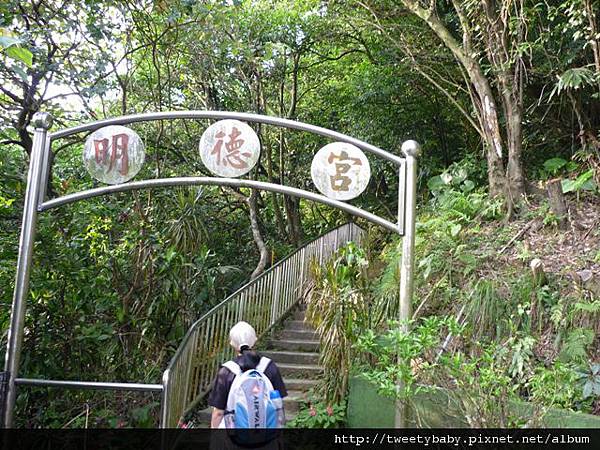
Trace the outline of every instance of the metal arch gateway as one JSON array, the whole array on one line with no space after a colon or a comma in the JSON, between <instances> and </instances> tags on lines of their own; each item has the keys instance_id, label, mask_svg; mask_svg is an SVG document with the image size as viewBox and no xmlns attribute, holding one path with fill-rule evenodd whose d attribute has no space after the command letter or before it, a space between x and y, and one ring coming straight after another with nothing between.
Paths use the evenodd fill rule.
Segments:
<instances>
[{"instance_id":1,"label":"metal arch gateway","mask_svg":"<svg viewBox=\"0 0 600 450\"><path fill-rule=\"evenodd\" d=\"M97 121L48 134L53 119L48 113L37 113L32 120L35 129L26 189L15 284L8 337L4 372L0 372L0 405L2 425L6 428L12 427L17 385L22 385L90 389L106 389L148 391L163 391L162 384L116 383L73 381L39 380L18 378L26 305L29 289L29 279L37 221L37 213L85 199L114 193L148 188L199 185L216 185L242 187L264 190L310 200L328 205L369 221L403 237L402 259L400 263L400 320L405 321L411 317L411 305L413 282L417 158L420 151L419 143L407 140L402 146L403 158L362 141L340 133L320 127L286 119L255 114L217 111L174 111L131 115ZM255 122L308 132L351 144L397 166L399 182L398 209L398 222L394 223L362 209L312 192L287 186L246 179L202 177L188 177L144 180L86 190L44 202L49 172L49 158L51 145L54 140L87 131L92 131L105 126L169 119L233 119L250 122Z\"/></svg>"}]
</instances>

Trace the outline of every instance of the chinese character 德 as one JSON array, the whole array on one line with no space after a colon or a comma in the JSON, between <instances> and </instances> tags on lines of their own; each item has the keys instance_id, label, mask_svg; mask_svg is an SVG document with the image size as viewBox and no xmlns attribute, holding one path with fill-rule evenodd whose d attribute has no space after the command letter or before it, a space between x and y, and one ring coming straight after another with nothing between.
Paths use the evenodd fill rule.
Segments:
<instances>
[{"instance_id":1,"label":"chinese character \u5fb7","mask_svg":"<svg viewBox=\"0 0 600 450\"><path fill-rule=\"evenodd\" d=\"M109 138L94 140L95 158L96 163L101 164L106 166L108 162L108 173L118 166L118 159L121 163L118 170L120 174L124 176L127 175L129 170L128 151L129 136L125 133L112 135L112 145L109 146Z\"/></svg>"},{"instance_id":2,"label":"chinese character \u5fb7","mask_svg":"<svg viewBox=\"0 0 600 450\"><path fill-rule=\"evenodd\" d=\"M328 158L328 163L332 164L335 160L339 160L335 164L336 174L330 177L331 186L334 191L348 191L352 180L351 178L345 175L351 168L351 165L362 165L360 158L350 158L346 151L341 151L339 156L331 152Z\"/></svg>"},{"instance_id":3,"label":"chinese character \u5fb7","mask_svg":"<svg viewBox=\"0 0 600 450\"><path fill-rule=\"evenodd\" d=\"M232 131L229 135L229 139L225 146L227 153L221 158L221 153L224 141L223 139L226 135L224 131L220 131L215 135L218 139L211 152L212 155L216 155L217 164L227 166L228 164L235 169L244 169L248 167L248 163L241 158L243 157L248 158L252 157L251 153L245 152L242 153L240 150L245 141L238 138L242 133L235 127L233 127Z\"/></svg>"}]
</instances>

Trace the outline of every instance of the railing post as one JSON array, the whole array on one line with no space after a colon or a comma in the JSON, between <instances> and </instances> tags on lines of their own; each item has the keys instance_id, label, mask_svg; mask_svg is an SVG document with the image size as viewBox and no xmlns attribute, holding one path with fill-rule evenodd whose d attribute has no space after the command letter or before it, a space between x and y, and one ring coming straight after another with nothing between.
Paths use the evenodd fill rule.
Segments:
<instances>
[{"instance_id":1,"label":"railing post","mask_svg":"<svg viewBox=\"0 0 600 450\"><path fill-rule=\"evenodd\" d=\"M163 390L161 396L161 402L160 421L159 428L169 428L170 410L170 394L171 396L170 387L170 369L168 369L163 372L162 382L163 386Z\"/></svg>"},{"instance_id":2,"label":"railing post","mask_svg":"<svg viewBox=\"0 0 600 450\"><path fill-rule=\"evenodd\" d=\"M336 228L335 233L334 243L333 248L333 252L335 252L336 251L338 247L339 233L339 228Z\"/></svg>"},{"instance_id":3,"label":"railing post","mask_svg":"<svg viewBox=\"0 0 600 450\"><path fill-rule=\"evenodd\" d=\"M411 316L413 288L414 262L415 226L416 214L416 193L417 161L420 151L420 145L415 141L410 140L402 143L402 151L406 157L405 190L399 185L399 200L398 204L399 232L402 228L400 223L402 211L399 209L404 206L404 235L402 243L402 257L400 263L399 316L402 332L408 333L409 329L409 321ZM398 401L396 411L395 424L397 428L407 428L408 409L405 401ZM400 384L398 389L403 389ZM401 181L403 177L401 173L400 177Z\"/></svg>"},{"instance_id":4,"label":"railing post","mask_svg":"<svg viewBox=\"0 0 600 450\"><path fill-rule=\"evenodd\" d=\"M3 377L7 378L6 395L1 399L2 407L2 427L9 428L13 426L13 411L16 398L16 390L15 379L18 374L22 344L26 305L29 289L30 268L31 264L35 239L37 219L37 211L42 188L43 167L45 159L44 151L46 147L47 131L52 125L52 118L50 114L37 112L34 116L32 122L35 128L28 177L20 239L15 285L8 336L5 364L5 373Z\"/></svg>"},{"instance_id":5,"label":"railing post","mask_svg":"<svg viewBox=\"0 0 600 450\"><path fill-rule=\"evenodd\" d=\"M274 290L272 308L271 321L271 325L273 325L277 319L277 312L279 307L280 297L281 270L280 270L282 266L278 266L275 270L274 285Z\"/></svg>"},{"instance_id":6,"label":"railing post","mask_svg":"<svg viewBox=\"0 0 600 450\"><path fill-rule=\"evenodd\" d=\"M301 283L304 284L308 278L305 273L305 257L306 253L305 248L301 248L301 266L300 271Z\"/></svg>"},{"instance_id":7,"label":"railing post","mask_svg":"<svg viewBox=\"0 0 600 450\"><path fill-rule=\"evenodd\" d=\"M323 244L323 240L320 240L318 247L319 248L315 248L315 252L318 256L319 264L322 265L323 260L322 262Z\"/></svg>"}]
</instances>

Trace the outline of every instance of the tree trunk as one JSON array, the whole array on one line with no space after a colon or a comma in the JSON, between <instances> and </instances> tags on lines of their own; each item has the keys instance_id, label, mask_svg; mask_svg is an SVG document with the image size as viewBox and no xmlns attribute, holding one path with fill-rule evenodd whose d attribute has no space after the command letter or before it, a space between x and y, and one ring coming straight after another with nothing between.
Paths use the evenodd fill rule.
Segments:
<instances>
[{"instance_id":1,"label":"tree trunk","mask_svg":"<svg viewBox=\"0 0 600 450\"><path fill-rule=\"evenodd\" d=\"M546 284L546 277L542 262L539 258L535 258L530 262L530 266L532 278L534 286L538 287Z\"/></svg>"},{"instance_id":2,"label":"tree trunk","mask_svg":"<svg viewBox=\"0 0 600 450\"><path fill-rule=\"evenodd\" d=\"M298 248L302 238L302 232L301 227L299 205L300 207L300 200L290 196L284 196L284 201L286 213L289 235L292 243Z\"/></svg>"},{"instance_id":3,"label":"tree trunk","mask_svg":"<svg viewBox=\"0 0 600 450\"><path fill-rule=\"evenodd\" d=\"M596 15L591 0L585 0L584 5L586 13L588 20L588 26L589 32L587 38L593 52L595 69L597 73L600 73L600 46L598 38L598 32L596 22Z\"/></svg>"},{"instance_id":4,"label":"tree trunk","mask_svg":"<svg viewBox=\"0 0 600 450\"><path fill-rule=\"evenodd\" d=\"M558 220L559 229L564 230L568 229L568 211L564 199L561 182L559 178L551 180L547 183L547 190L552 211L556 216Z\"/></svg>"},{"instance_id":5,"label":"tree trunk","mask_svg":"<svg viewBox=\"0 0 600 450\"><path fill-rule=\"evenodd\" d=\"M257 191L253 189L251 194L247 201L249 207L251 228L254 240L260 253L259 262L251 275L251 279L254 279L264 271L268 263L269 257L269 252L261 233L258 218Z\"/></svg>"},{"instance_id":6,"label":"tree trunk","mask_svg":"<svg viewBox=\"0 0 600 450\"><path fill-rule=\"evenodd\" d=\"M489 189L491 197L501 196L506 194L506 179L502 157L503 157L503 149L497 110L496 103L493 96L492 91L487 79L481 74L479 68L474 65L476 63L469 63L470 69L467 68L468 73L474 89L479 101L479 111L480 119L485 138Z\"/></svg>"},{"instance_id":7,"label":"tree trunk","mask_svg":"<svg viewBox=\"0 0 600 450\"><path fill-rule=\"evenodd\" d=\"M468 34L465 36L466 48L463 48L459 42L439 18L433 9L424 9L417 0L402 0L403 4L412 12L423 20L453 54L466 71L476 96L476 107L484 134L488 167L488 178L490 195L494 197L506 194L506 176L503 161L503 147L496 104L489 81L484 75L479 63L469 51L470 44L468 30L462 30ZM461 18L461 25L466 26L462 23L465 18ZM462 14L462 10L458 9L457 13Z\"/></svg>"},{"instance_id":8,"label":"tree trunk","mask_svg":"<svg viewBox=\"0 0 600 450\"><path fill-rule=\"evenodd\" d=\"M519 202L525 193L525 179L522 167L522 138L521 113L512 112L507 119L508 125L507 129L509 134L508 141L508 154L507 175L508 191L510 196L510 200L514 203Z\"/></svg>"},{"instance_id":9,"label":"tree trunk","mask_svg":"<svg viewBox=\"0 0 600 450\"><path fill-rule=\"evenodd\" d=\"M526 181L523 173L522 164L522 104L519 94L515 92L515 85L510 86L507 80L508 76L499 81L500 88L503 92L503 99L506 121L506 129L508 148L507 181L507 199L509 203L509 211L512 211L512 206L520 203L525 194L526 188Z\"/></svg>"}]
</instances>

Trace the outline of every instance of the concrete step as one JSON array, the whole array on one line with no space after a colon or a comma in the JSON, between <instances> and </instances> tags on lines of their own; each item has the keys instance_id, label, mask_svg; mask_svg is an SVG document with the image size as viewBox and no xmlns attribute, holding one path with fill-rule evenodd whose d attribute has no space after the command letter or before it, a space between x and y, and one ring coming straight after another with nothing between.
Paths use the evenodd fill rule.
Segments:
<instances>
[{"instance_id":1,"label":"concrete step","mask_svg":"<svg viewBox=\"0 0 600 450\"><path fill-rule=\"evenodd\" d=\"M304 378L313 379L318 378L323 371L323 367L318 365L296 364L285 363L281 364L278 364L279 369L285 381L285 377Z\"/></svg>"},{"instance_id":2,"label":"concrete step","mask_svg":"<svg viewBox=\"0 0 600 450\"><path fill-rule=\"evenodd\" d=\"M312 330L293 330L285 329L280 333L279 338L285 340L298 340L315 341L319 339L316 331Z\"/></svg>"},{"instance_id":3,"label":"concrete step","mask_svg":"<svg viewBox=\"0 0 600 450\"><path fill-rule=\"evenodd\" d=\"M273 349L291 351L318 352L320 346L319 341L313 340L303 340L281 339L271 339L268 344L269 349Z\"/></svg>"},{"instance_id":4,"label":"concrete step","mask_svg":"<svg viewBox=\"0 0 600 450\"><path fill-rule=\"evenodd\" d=\"M292 320L285 323L285 330L297 330L301 331L306 330L314 331L314 330L311 325L302 320Z\"/></svg>"},{"instance_id":5,"label":"concrete step","mask_svg":"<svg viewBox=\"0 0 600 450\"><path fill-rule=\"evenodd\" d=\"M267 351L261 351L260 354L267 357L271 359L278 365L283 363L300 364L318 364L319 360L319 353L309 352L281 351L277 350L271 350Z\"/></svg>"},{"instance_id":6,"label":"concrete step","mask_svg":"<svg viewBox=\"0 0 600 450\"><path fill-rule=\"evenodd\" d=\"M284 381L286 388L290 391L300 391L305 392L316 386L317 380L312 379L290 378L285 378Z\"/></svg>"}]
</instances>

